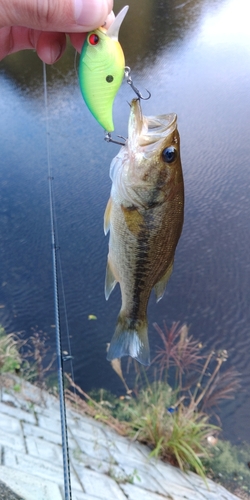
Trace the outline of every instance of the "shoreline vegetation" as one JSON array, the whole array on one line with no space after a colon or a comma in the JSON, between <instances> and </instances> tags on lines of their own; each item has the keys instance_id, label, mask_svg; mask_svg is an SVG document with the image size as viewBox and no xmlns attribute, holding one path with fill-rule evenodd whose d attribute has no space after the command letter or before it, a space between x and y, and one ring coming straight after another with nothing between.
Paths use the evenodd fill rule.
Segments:
<instances>
[{"instance_id":1,"label":"shoreline vegetation","mask_svg":"<svg viewBox=\"0 0 250 500\"><path fill-rule=\"evenodd\" d=\"M201 343L191 337L187 326L174 323L169 329L164 321L162 329L156 322L154 326L162 342L148 370L130 358L122 364L118 359L111 362L112 367L124 385L124 395L119 397L104 389L93 390L87 395L81 387L76 385L69 374L65 374L65 399L73 408L107 424L120 434L148 445L151 450L151 456L168 462L184 470L190 470L199 474L206 483L206 476L222 485L242 499L246 500L250 499L250 444L234 445L220 438L221 422L217 414L219 405L222 400L234 399L236 391L240 389L240 374L232 367L226 368L227 350L205 352ZM48 364L44 365L49 348L46 333L34 330L29 340L22 340L19 334L6 334L4 328L0 327L0 374L13 373L44 389L57 395L57 384L53 367L55 356L51 358ZM133 380L132 388L128 387L123 372L130 373L129 378Z\"/></svg>"}]
</instances>

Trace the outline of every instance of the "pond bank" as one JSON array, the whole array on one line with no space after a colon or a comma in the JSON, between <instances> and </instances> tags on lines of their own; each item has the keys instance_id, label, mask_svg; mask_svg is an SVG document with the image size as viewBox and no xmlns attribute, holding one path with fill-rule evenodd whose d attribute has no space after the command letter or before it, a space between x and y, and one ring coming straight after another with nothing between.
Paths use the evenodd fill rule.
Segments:
<instances>
[{"instance_id":1,"label":"pond bank","mask_svg":"<svg viewBox=\"0 0 250 500\"><path fill-rule=\"evenodd\" d=\"M237 500L237 497L212 481L208 479L209 491L200 477L192 473L185 473L170 465L148 457L150 451L147 447L137 443L133 443L117 434L107 426L89 417L80 414L68 408L67 413L69 448L71 466L72 500L195 500ZM1 390L0 413L0 443L1 453L0 480L8 486L21 500L63 500L63 475L59 404L57 399L50 394L13 375L7 375L0 378ZM8 500L11 496L0 496L4 500Z\"/></svg>"}]
</instances>

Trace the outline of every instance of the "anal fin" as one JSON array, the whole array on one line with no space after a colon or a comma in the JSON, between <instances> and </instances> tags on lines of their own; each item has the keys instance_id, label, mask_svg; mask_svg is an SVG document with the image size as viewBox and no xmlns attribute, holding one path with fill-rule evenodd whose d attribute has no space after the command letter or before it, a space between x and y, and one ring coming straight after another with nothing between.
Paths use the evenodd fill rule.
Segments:
<instances>
[{"instance_id":1,"label":"anal fin","mask_svg":"<svg viewBox=\"0 0 250 500\"><path fill-rule=\"evenodd\" d=\"M167 283L172 273L173 269L173 261L172 261L168 268L166 272L158 283L154 286L154 289L156 296L157 303L163 297Z\"/></svg>"}]
</instances>

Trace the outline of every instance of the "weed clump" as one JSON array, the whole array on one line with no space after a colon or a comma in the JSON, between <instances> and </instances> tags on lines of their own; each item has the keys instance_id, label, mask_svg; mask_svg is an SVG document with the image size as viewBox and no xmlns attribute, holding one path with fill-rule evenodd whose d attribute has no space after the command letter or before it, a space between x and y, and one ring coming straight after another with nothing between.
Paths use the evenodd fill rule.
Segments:
<instances>
[{"instance_id":1,"label":"weed clump","mask_svg":"<svg viewBox=\"0 0 250 500\"><path fill-rule=\"evenodd\" d=\"M249 498L250 492L250 465L249 461L250 453L250 445L246 443L240 445L233 445L228 441L218 440L216 444L212 448L207 459L204 460L204 465L207 476L239 495L241 498L241 491L245 492L245 496L243 493L243 498Z\"/></svg>"},{"instance_id":2,"label":"weed clump","mask_svg":"<svg viewBox=\"0 0 250 500\"><path fill-rule=\"evenodd\" d=\"M17 336L11 334L7 335L3 327L0 325L0 374L7 373L14 373L19 370L22 362L21 357L19 351L19 344Z\"/></svg>"},{"instance_id":3,"label":"weed clump","mask_svg":"<svg viewBox=\"0 0 250 500\"><path fill-rule=\"evenodd\" d=\"M49 350L47 346L47 334L40 330L32 329L32 335L27 339L22 339L22 332L7 334L4 328L0 324L0 375L7 373L14 373L18 375L22 378L40 387L40 388L49 389L48 382L49 382L48 373L50 373L55 360L55 356L53 353L46 365L46 355Z\"/></svg>"},{"instance_id":4,"label":"weed clump","mask_svg":"<svg viewBox=\"0 0 250 500\"><path fill-rule=\"evenodd\" d=\"M150 368L146 369L135 361L129 358L126 372L133 370L134 376L133 388L129 389L124 377L120 360L112 360L111 365L124 384L126 395L118 398L103 390L93 392L87 396L87 404L97 414L98 418L117 428L120 432L148 445L151 449L151 455L170 462L184 470L189 469L195 471L205 479L206 469L204 460L209 461L211 450L208 443L210 438L216 439L220 429L220 421L214 410L222 399L232 399L236 390L240 387L238 372L233 368L221 371L221 367L227 361L227 351L223 350L218 352L212 351L207 354L203 354L203 347L200 342L193 339L189 334L187 326L175 322L169 330L165 322L162 329L155 322L154 326L161 340L161 345L158 349ZM66 396L72 401L76 400L77 396L68 391ZM211 424L211 415L217 419ZM69 378L72 385L79 389ZM86 396L80 389L81 396Z\"/></svg>"}]
</instances>

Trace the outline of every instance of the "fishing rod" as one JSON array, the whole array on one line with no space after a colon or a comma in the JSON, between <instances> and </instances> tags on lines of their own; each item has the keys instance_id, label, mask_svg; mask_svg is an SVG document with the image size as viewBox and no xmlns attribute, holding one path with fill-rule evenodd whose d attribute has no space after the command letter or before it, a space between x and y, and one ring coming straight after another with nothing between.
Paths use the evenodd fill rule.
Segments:
<instances>
[{"instance_id":1,"label":"fishing rod","mask_svg":"<svg viewBox=\"0 0 250 500\"><path fill-rule=\"evenodd\" d=\"M60 415L61 426L62 446L63 461L64 481L64 488L65 500L72 500L72 494L70 472L69 449L68 444L67 421L65 399L63 369L63 363L61 335L60 322L59 300L58 287L58 276L57 253L59 249L56 243L55 218L53 183L52 169L51 165L50 154L49 127L48 110L47 81L46 68L46 64L43 63L44 102L45 106L46 120L47 153L48 174L49 194L50 215L51 231L52 258L53 274L54 301L55 315L56 347L58 366L58 381L59 393Z\"/></svg>"}]
</instances>

